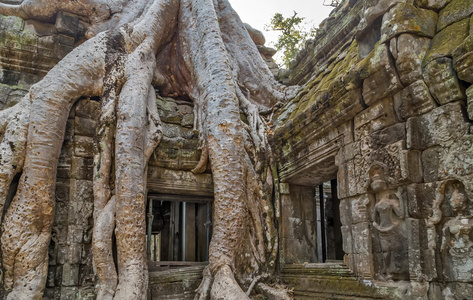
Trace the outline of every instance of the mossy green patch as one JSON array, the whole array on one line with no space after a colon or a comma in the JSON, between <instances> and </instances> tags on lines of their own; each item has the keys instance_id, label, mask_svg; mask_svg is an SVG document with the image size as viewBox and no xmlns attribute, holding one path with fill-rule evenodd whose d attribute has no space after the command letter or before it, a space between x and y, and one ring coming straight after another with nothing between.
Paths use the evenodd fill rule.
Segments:
<instances>
[{"instance_id":1,"label":"mossy green patch","mask_svg":"<svg viewBox=\"0 0 473 300\"><path fill-rule=\"evenodd\" d=\"M433 38L431 46L426 55L423 61L424 68L428 63L438 58L445 57L452 57L454 50L468 37L469 33L469 19L462 19L464 20L455 23L447 27L437 34Z\"/></svg>"},{"instance_id":2,"label":"mossy green patch","mask_svg":"<svg viewBox=\"0 0 473 300\"><path fill-rule=\"evenodd\" d=\"M448 26L461 20L468 17L473 14L473 0L452 0L445 8L440 11L437 26L437 31L441 31Z\"/></svg>"}]
</instances>

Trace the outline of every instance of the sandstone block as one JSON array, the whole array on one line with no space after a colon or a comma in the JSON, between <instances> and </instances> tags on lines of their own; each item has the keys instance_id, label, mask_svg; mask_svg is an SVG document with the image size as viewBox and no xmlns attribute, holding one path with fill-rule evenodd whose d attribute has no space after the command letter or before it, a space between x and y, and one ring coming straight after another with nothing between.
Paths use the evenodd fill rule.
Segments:
<instances>
[{"instance_id":1,"label":"sandstone block","mask_svg":"<svg viewBox=\"0 0 473 300\"><path fill-rule=\"evenodd\" d=\"M401 82L407 86L422 78L422 61L430 44L430 39L425 37L421 37L409 34L401 34L397 39L396 52L397 50L396 65Z\"/></svg>"},{"instance_id":2,"label":"sandstone block","mask_svg":"<svg viewBox=\"0 0 473 300\"><path fill-rule=\"evenodd\" d=\"M356 155L360 155L361 154L360 149L360 143L358 142L353 142L351 143L346 145L339 150L335 159L335 164L340 165L355 158Z\"/></svg>"},{"instance_id":3,"label":"sandstone block","mask_svg":"<svg viewBox=\"0 0 473 300\"><path fill-rule=\"evenodd\" d=\"M434 11L425 9L417 8L413 5L408 3L401 3L393 8L383 16L383 21L381 29L381 43L385 42L394 37L404 33L412 33L420 36L433 37L436 32L437 15Z\"/></svg>"},{"instance_id":4,"label":"sandstone block","mask_svg":"<svg viewBox=\"0 0 473 300\"><path fill-rule=\"evenodd\" d=\"M469 124L464 115L462 105L460 102L456 102L441 106L422 116L408 119L407 124L407 145L408 149L416 149L423 150L436 145L447 147L451 146L456 141L468 133L469 128Z\"/></svg>"},{"instance_id":5,"label":"sandstone block","mask_svg":"<svg viewBox=\"0 0 473 300\"><path fill-rule=\"evenodd\" d=\"M91 180L93 179L93 159L91 158L86 158L74 156L72 159L72 165L71 172L72 170L72 175L74 179Z\"/></svg>"},{"instance_id":6,"label":"sandstone block","mask_svg":"<svg viewBox=\"0 0 473 300\"><path fill-rule=\"evenodd\" d=\"M97 120L99 116L100 112L100 103L96 101L88 99L81 99L75 104L74 115L79 117L92 119L93 120Z\"/></svg>"},{"instance_id":7,"label":"sandstone block","mask_svg":"<svg viewBox=\"0 0 473 300\"><path fill-rule=\"evenodd\" d=\"M89 118L85 118L76 116L75 119L75 128L74 126L75 134L78 135L85 136L94 137L96 129L96 121Z\"/></svg>"},{"instance_id":8,"label":"sandstone block","mask_svg":"<svg viewBox=\"0 0 473 300\"><path fill-rule=\"evenodd\" d=\"M68 202L70 193L70 184L68 180L58 180L57 179L55 192L56 202Z\"/></svg>"},{"instance_id":9,"label":"sandstone block","mask_svg":"<svg viewBox=\"0 0 473 300\"><path fill-rule=\"evenodd\" d=\"M438 174L439 180L444 180L454 178L464 178L465 186L473 192L473 157L472 153L473 149L473 135L469 134L455 140L448 149L444 149L440 153Z\"/></svg>"},{"instance_id":10,"label":"sandstone block","mask_svg":"<svg viewBox=\"0 0 473 300\"><path fill-rule=\"evenodd\" d=\"M384 66L363 81L363 99L367 105L372 105L377 101L386 97L392 95L402 88L402 85L398 76L395 69L393 62L387 56L384 62ZM387 48L386 50L386 56L387 54Z\"/></svg>"},{"instance_id":11,"label":"sandstone block","mask_svg":"<svg viewBox=\"0 0 473 300\"><path fill-rule=\"evenodd\" d=\"M435 10L437 11L445 7L451 0L417 0L413 3L416 5L423 8Z\"/></svg>"},{"instance_id":12,"label":"sandstone block","mask_svg":"<svg viewBox=\"0 0 473 300\"><path fill-rule=\"evenodd\" d=\"M81 256L82 248L82 244L77 243L73 243L68 245L67 259L68 263L73 264L77 264L77 265L81 263Z\"/></svg>"},{"instance_id":13,"label":"sandstone block","mask_svg":"<svg viewBox=\"0 0 473 300\"><path fill-rule=\"evenodd\" d=\"M92 158L93 156L94 139L92 137L80 136L75 136L74 139L74 155L85 158Z\"/></svg>"},{"instance_id":14,"label":"sandstone block","mask_svg":"<svg viewBox=\"0 0 473 300\"><path fill-rule=\"evenodd\" d=\"M473 12L473 0L452 0L448 5L439 12L439 16L437 26L437 31L440 31L449 25L456 22L469 17Z\"/></svg>"},{"instance_id":15,"label":"sandstone block","mask_svg":"<svg viewBox=\"0 0 473 300\"><path fill-rule=\"evenodd\" d=\"M65 243L67 236L68 212L69 214L69 205L64 203L58 202L56 204L56 210L54 222L54 228L53 233L55 238L58 242L56 243ZM59 249L57 245L55 249L56 253L56 262L59 258Z\"/></svg>"},{"instance_id":16,"label":"sandstone block","mask_svg":"<svg viewBox=\"0 0 473 300\"><path fill-rule=\"evenodd\" d=\"M369 207L369 199L367 194L363 194L358 197L352 198L350 202L351 206L351 216L352 224L356 224L364 222L369 222L370 217L369 216L368 205Z\"/></svg>"},{"instance_id":17,"label":"sandstone block","mask_svg":"<svg viewBox=\"0 0 473 300\"><path fill-rule=\"evenodd\" d=\"M391 66L387 66L387 68L379 71L370 77L365 80L363 84L363 97L366 104L371 105L377 101L394 93L402 87L395 73L393 68Z\"/></svg>"},{"instance_id":18,"label":"sandstone block","mask_svg":"<svg viewBox=\"0 0 473 300\"><path fill-rule=\"evenodd\" d=\"M453 65L459 79L472 83L473 83L473 35L470 34L463 42L453 53Z\"/></svg>"},{"instance_id":19,"label":"sandstone block","mask_svg":"<svg viewBox=\"0 0 473 300\"><path fill-rule=\"evenodd\" d=\"M440 105L459 100L465 100L466 98L463 87L456 76L456 72L453 68L453 64L450 58L443 57L433 61L426 66L424 70L424 79L429 88L430 93Z\"/></svg>"},{"instance_id":20,"label":"sandstone block","mask_svg":"<svg viewBox=\"0 0 473 300\"><path fill-rule=\"evenodd\" d=\"M77 286L79 281L79 265L73 265L67 263L63 265L62 284L67 287ZM67 299L76 299L74 298L64 298ZM62 296L61 299L63 299Z\"/></svg>"},{"instance_id":21,"label":"sandstone block","mask_svg":"<svg viewBox=\"0 0 473 300\"><path fill-rule=\"evenodd\" d=\"M92 181L86 180L71 180L71 202L92 202L93 204L93 185Z\"/></svg>"},{"instance_id":22,"label":"sandstone block","mask_svg":"<svg viewBox=\"0 0 473 300\"><path fill-rule=\"evenodd\" d=\"M410 117L421 115L428 112L437 107L435 100L431 96L427 86L422 79L412 84L407 87L401 91L394 95L394 106L398 119L402 121L406 121Z\"/></svg>"},{"instance_id":23,"label":"sandstone block","mask_svg":"<svg viewBox=\"0 0 473 300\"><path fill-rule=\"evenodd\" d=\"M352 231L351 226L343 226L342 225L341 230L343 241L343 250L345 254L350 254L354 253L353 246L353 242Z\"/></svg>"},{"instance_id":24,"label":"sandstone block","mask_svg":"<svg viewBox=\"0 0 473 300\"><path fill-rule=\"evenodd\" d=\"M373 278L374 274L374 259L373 254L355 254L354 259L355 257L355 268L357 276L359 276L365 278Z\"/></svg>"},{"instance_id":25,"label":"sandstone block","mask_svg":"<svg viewBox=\"0 0 473 300\"><path fill-rule=\"evenodd\" d=\"M48 270L47 278L46 287L54 287L55 285L55 279L56 271L56 267L54 266L49 265Z\"/></svg>"},{"instance_id":26,"label":"sandstone block","mask_svg":"<svg viewBox=\"0 0 473 300\"><path fill-rule=\"evenodd\" d=\"M408 218L410 219L406 219L406 225L407 229L406 232L407 236L408 252L408 256L403 259L408 260L409 279L415 281L423 281L423 272L422 267L423 259L421 241L422 224L425 224L417 219Z\"/></svg>"},{"instance_id":27,"label":"sandstone block","mask_svg":"<svg viewBox=\"0 0 473 300\"><path fill-rule=\"evenodd\" d=\"M414 150L401 150L399 158L400 164L400 176L399 181L405 183L415 183L422 182L423 174L422 170L421 159L421 152Z\"/></svg>"},{"instance_id":28,"label":"sandstone block","mask_svg":"<svg viewBox=\"0 0 473 300\"><path fill-rule=\"evenodd\" d=\"M338 197L339 199L343 199L349 196L348 185L347 163L338 166L337 179L337 187Z\"/></svg>"},{"instance_id":29,"label":"sandstone block","mask_svg":"<svg viewBox=\"0 0 473 300\"><path fill-rule=\"evenodd\" d=\"M357 159L354 160L346 163L347 177L347 192L348 192L347 196L351 197L359 194L363 194L365 192L365 188L364 187L360 181L359 175L360 171L358 167L359 166L355 166L355 162ZM362 169L361 172L363 172Z\"/></svg>"},{"instance_id":30,"label":"sandstone block","mask_svg":"<svg viewBox=\"0 0 473 300\"><path fill-rule=\"evenodd\" d=\"M7 100L5 104L6 107L11 107L18 103L27 93L27 91L26 90L18 89L13 89L9 94Z\"/></svg>"},{"instance_id":31,"label":"sandstone block","mask_svg":"<svg viewBox=\"0 0 473 300\"><path fill-rule=\"evenodd\" d=\"M468 115L470 120L473 120L473 85L466 90L467 100L467 107Z\"/></svg>"},{"instance_id":32,"label":"sandstone block","mask_svg":"<svg viewBox=\"0 0 473 300\"><path fill-rule=\"evenodd\" d=\"M422 156L422 160L424 179L425 182L433 182L437 181L439 177L440 159L441 153L443 152L443 148L439 146L436 146L423 151Z\"/></svg>"},{"instance_id":33,"label":"sandstone block","mask_svg":"<svg viewBox=\"0 0 473 300\"><path fill-rule=\"evenodd\" d=\"M355 116L354 121L355 136L355 140L358 140L365 136L369 135L374 132L383 129L396 123L397 121L394 111L392 98L384 98L383 100L378 102Z\"/></svg>"},{"instance_id":34,"label":"sandstone block","mask_svg":"<svg viewBox=\"0 0 473 300\"><path fill-rule=\"evenodd\" d=\"M280 183L279 185L280 187L280 191L279 189L280 194L285 195L290 194L290 187L288 183Z\"/></svg>"},{"instance_id":35,"label":"sandstone block","mask_svg":"<svg viewBox=\"0 0 473 300\"><path fill-rule=\"evenodd\" d=\"M356 237L354 240L354 249L355 253L360 254L367 254L372 253L372 249L371 248L372 244L371 239L371 235L370 226L368 222L361 222L363 223L359 223L352 226L353 233L352 234Z\"/></svg>"},{"instance_id":36,"label":"sandstone block","mask_svg":"<svg viewBox=\"0 0 473 300\"><path fill-rule=\"evenodd\" d=\"M76 287L70 287L64 286L66 287L62 287L60 291L61 291L60 298L62 300L76 300L77 298L78 288Z\"/></svg>"},{"instance_id":37,"label":"sandstone block","mask_svg":"<svg viewBox=\"0 0 473 300\"><path fill-rule=\"evenodd\" d=\"M436 34L433 39L430 47L423 61L423 68L432 61L444 57L451 57L455 49L468 37L469 33L469 19L464 19L464 20L454 23L445 28L441 31Z\"/></svg>"},{"instance_id":38,"label":"sandstone block","mask_svg":"<svg viewBox=\"0 0 473 300\"><path fill-rule=\"evenodd\" d=\"M364 153L382 148L383 148L398 141L405 140L406 134L405 123L397 123L395 124L375 132L368 136L361 139L360 144L361 142L361 148Z\"/></svg>"},{"instance_id":39,"label":"sandstone block","mask_svg":"<svg viewBox=\"0 0 473 300\"><path fill-rule=\"evenodd\" d=\"M92 216L93 212L93 202L71 202L69 205L69 212L68 223L71 227L76 225L81 227L81 230L85 230L85 226L88 226L89 220ZM83 235L77 235L79 236L83 237Z\"/></svg>"},{"instance_id":40,"label":"sandstone block","mask_svg":"<svg viewBox=\"0 0 473 300\"><path fill-rule=\"evenodd\" d=\"M25 32L29 32L35 35L42 36L52 35L56 33L56 30L54 25L53 24L45 23L34 20L25 20L25 24L24 29Z\"/></svg>"},{"instance_id":41,"label":"sandstone block","mask_svg":"<svg viewBox=\"0 0 473 300\"><path fill-rule=\"evenodd\" d=\"M63 12L60 11L57 15L56 18L56 23L55 25L58 32L74 37L77 35L77 31L79 19L79 17L75 15Z\"/></svg>"},{"instance_id":42,"label":"sandstone block","mask_svg":"<svg viewBox=\"0 0 473 300\"><path fill-rule=\"evenodd\" d=\"M340 217L341 223L343 226L347 226L352 224L351 215L351 199L342 199L340 202Z\"/></svg>"},{"instance_id":43,"label":"sandstone block","mask_svg":"<svg viewBox=\"0 0 473 300\"><path fill-rule=\"evenodd\" d=\"M3 109L3 107L7 102L8 97L10 92L11 92L11 88L9 86L1 85L0 86L0 109Z\"/></svg>"},{"instance_id":44,"label":"sandstone block","mask_svg":"<svg viewBox=\"0 0 473 300\"><path fill-rule=\"evenodd\" d=\"M409 216L415 218L420 219L424 219L432 215L432 204L436 197L436 193L437 183L426 183L424 184L412 184L407 187L407 203Z\"/></svg>"}]
</instances>

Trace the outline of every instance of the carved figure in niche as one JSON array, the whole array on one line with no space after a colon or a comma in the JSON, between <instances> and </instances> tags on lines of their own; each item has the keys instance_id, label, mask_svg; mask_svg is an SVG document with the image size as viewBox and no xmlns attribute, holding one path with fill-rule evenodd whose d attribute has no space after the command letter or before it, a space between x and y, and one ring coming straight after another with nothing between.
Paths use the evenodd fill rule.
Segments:
<instances>
[{"instance_id":1,"label":"carved figure in niche","mask_svg":"<svg viewBox=\"0 0 473 300\"><path fill-rule=\"evenodd\" d=\"M443 275L447 281L473 281L473 219L468 211L469 201L466 195L463 184L457 180L451 184L450 191L447 188L448 204L453 214L453 218L449 218L444 224L442 228L442 235L440 251L443 263Z\"/></svg>"},{"instance_id":2,"label":"carved figure in niche","mask_svg":"<svg viewBox=\"0 0 473 300\"><path fill-rule=\"evenodd\" d=\"M405 242L405 229L403 221L405 217L403 200L400 194L392 186L392 180L386 176L386 166L381 164L374 164L369 171L369 184L368 191L370 195L372 205L371 214L372 225L375 230L373 235L374 239L374 243L378 242L379 246L377 249L381 253L376 253L378 270L376 275L383 280L406 279L408 275L408 258L407 245Z\"/></svg>"}]
</instances>

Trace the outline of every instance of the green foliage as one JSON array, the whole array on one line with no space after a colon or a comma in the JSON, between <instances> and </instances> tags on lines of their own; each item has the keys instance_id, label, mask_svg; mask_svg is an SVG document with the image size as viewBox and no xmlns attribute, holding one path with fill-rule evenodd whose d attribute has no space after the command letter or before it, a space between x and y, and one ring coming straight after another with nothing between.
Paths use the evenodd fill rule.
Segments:
<instances>
[{"instance_id":1,"label":"green foliage","mask_svg":"<svg viewBox=\"0 0 473 300\"><path fill-rule=\"evenodd\" d=\"M269 25L266 26L266 30L272 30L281 32L275 45L275 46L278 51L282 51L282 55L283 65L288 68L290 61L294 59L299 51L300 51L307 40L315 36L315 30L306 30L303 25L304 17L297 17L297 12L294 11L294 16L285 19L282 14L276 13L272 18Z\"/></svg>"}]
</instances>

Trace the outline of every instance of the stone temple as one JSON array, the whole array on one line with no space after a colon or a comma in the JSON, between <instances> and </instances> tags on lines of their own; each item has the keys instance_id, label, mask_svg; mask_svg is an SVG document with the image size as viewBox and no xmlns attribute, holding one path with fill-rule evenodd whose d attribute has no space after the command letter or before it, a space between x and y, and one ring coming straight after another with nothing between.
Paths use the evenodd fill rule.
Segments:
<instances>
[{"instance_id":1,"label":"stone temple","mask_svg":"<svg viewBox=\"0 0 473 300\"><path fill-rule=\"evenodd\" d=\"M278 223L279 244L278 273L280 282L292 290L295 299L473 299L473 0L348 0L342 2L320 26L315 39L307 43L288 70L278 70L271 57L274 53L252 29L248 27L258 48L277 79L284 84L303 86L297 96L272 112L271 147L276 158L279 182L274 201ZM209 255L208 247L212 234L213 179L209 169L201 175L192 173L200 158L199 142L194 127L194 108L191 102L157 96L157 103L164 128L164 137L152 156L148 166L147 249L150 276L148 299L193 299ZM57 172L55 220L49 250L48 277L43 299L95 299L95 280L91 254L93 197L92 186L93 148L99 99L80 99L71 111ZM0 110L13 106L58 62L83 41L87 24L78 15L58 13L54 22L25 21L16 17L0 16ZM18 178L13 183L5 207L12 200Z\"/></svg>"}]
</instances>

